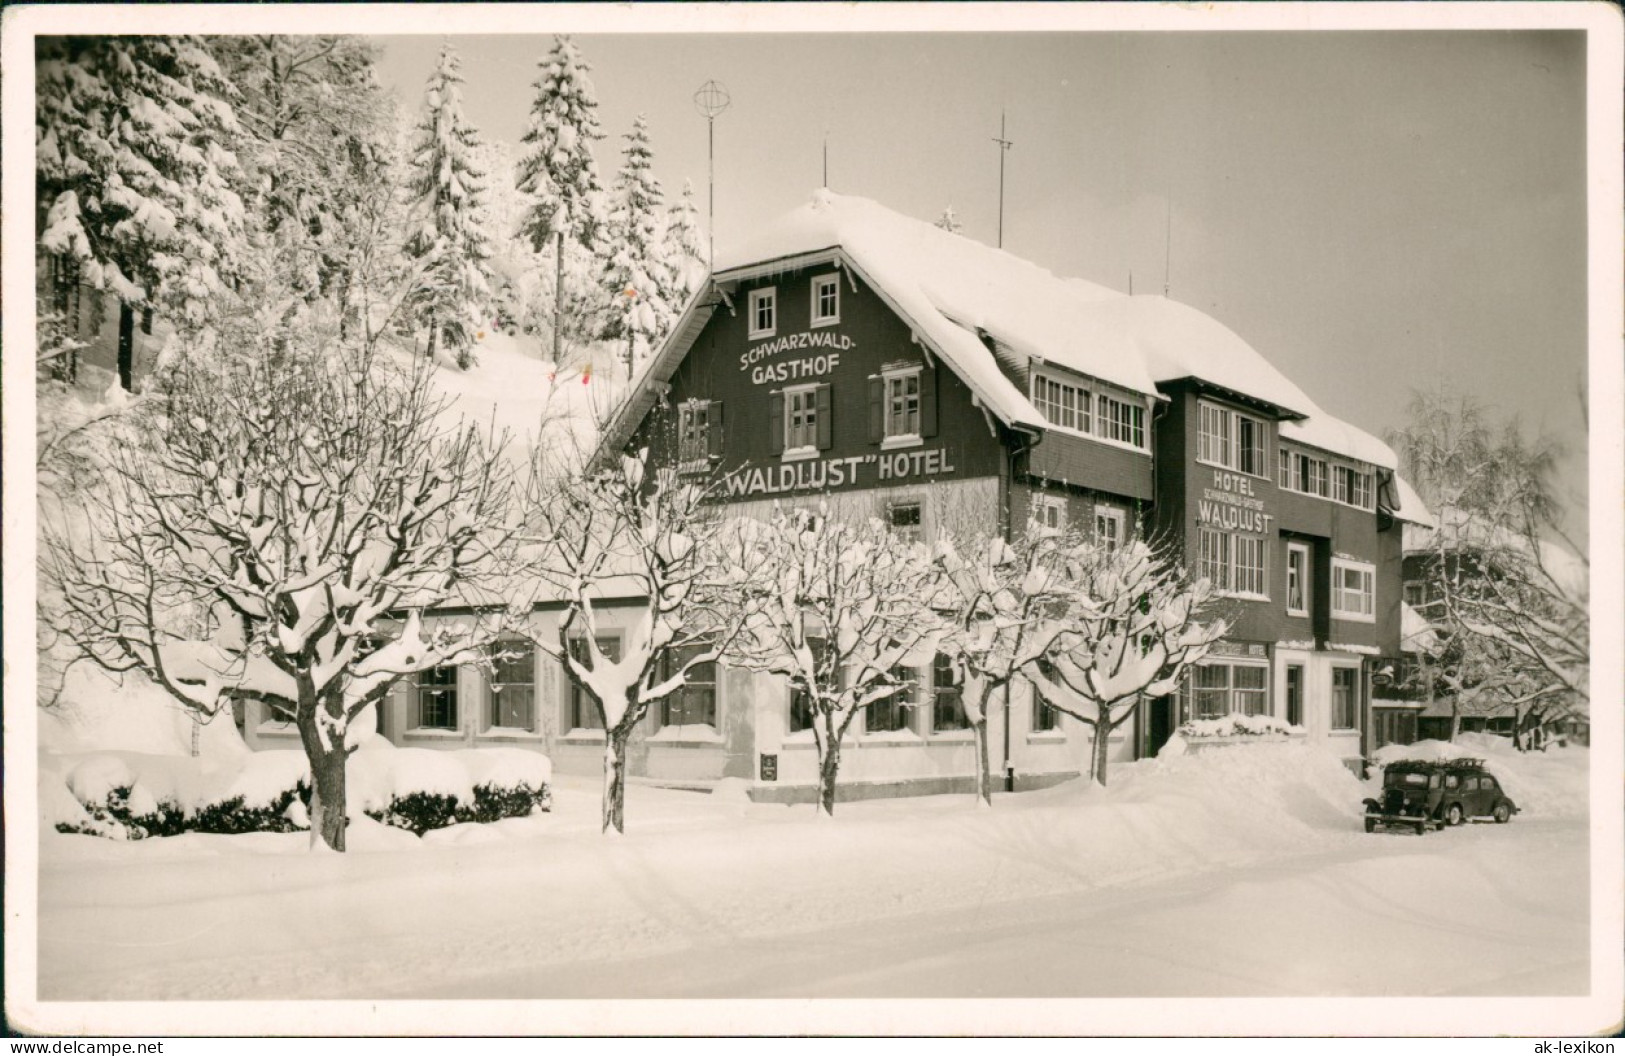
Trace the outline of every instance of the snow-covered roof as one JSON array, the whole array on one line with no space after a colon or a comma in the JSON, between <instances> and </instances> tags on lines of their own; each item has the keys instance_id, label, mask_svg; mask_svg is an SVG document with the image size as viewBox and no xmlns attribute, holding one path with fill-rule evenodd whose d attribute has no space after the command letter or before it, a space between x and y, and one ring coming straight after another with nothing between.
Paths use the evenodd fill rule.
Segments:
<instances>
[{"instance_id":1,"label":"snow-covered roof","mask_svg":"<svg viewBox=\"0 0 1625 1056\"><path fill-rule=\"evenodd\" d=\"M1436 528L1436 521L1419 495L1404 477L1396 474L1394 480L1398 503L1398 508L1392 512L1398 520L1427 528Z\"/></svg>"},{"instance_id":2,"label":"snow-covered roof","mask_svg":"<svg viewBox=\"0 0 1625 1056\"><path fill-rule=\"evenodd\" d=\"M1061 277L1009 253L890 210L870 200L818 190L810 201L718 252L713 278L723 284L833 260L853 269L971 389L978 399L1010 426L1042 431L1046 421L1021 390L1001 369L984 336L1015 355L1041 360L1147 395L1156 395L1159 384L1192 379L1272 405L1289 418L1302 416L1308 421L1283 424L1301 442L1391 469L1397 464L1392 452L1376 438L1329 416L1237 334L1197 309L1157 295L1132 296L1079 279ZM667 380L710 314L693 302L663 348L647 364L638 385ZM622 442L647 408L635 397L605 436L611 444Z\"/></svg>"},{"instance_id":3,"label":"snow-covered roof","mask_svg":"<svg viewBox=\"0 0 1625 1056\"><path fill-rule=\"evenodd\" d=\"M1440 640L1429 621L1409 604L1401 601L1401 648L1403 652L1436 654L1440 647Z\"/></svg>"}]
</instances>

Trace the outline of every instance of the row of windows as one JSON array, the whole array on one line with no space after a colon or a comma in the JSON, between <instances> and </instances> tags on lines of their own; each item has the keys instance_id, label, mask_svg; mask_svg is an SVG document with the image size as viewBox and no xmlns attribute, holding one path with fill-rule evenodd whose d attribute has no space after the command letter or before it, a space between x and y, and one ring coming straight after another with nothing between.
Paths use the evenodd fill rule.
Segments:
<instances>
[{"instance_id":1,"label":"row of windows","mask_svg":"<svg viewBox=\"0 0 1625 1056\"><path fill-rule=\"evenodd\" d=\"M778 326L777 293L775 286L753 290L748 297L748 338L754 340L775 336ZM815 277L811 283L810 325L816 327L838 323L840 319L840 287L838 274Z\"/></svg>"},{"instance_id":2,"label":"row of windows","mask_svg":"<svg viewBox=\"0 0 1625 1056\"><path fill-rule=\"evenodd\" d=\"M1372 474L1341 465L1329 465L1327 460L1283 447L1279 451L1279 484L1283 489L1330 499L1349 505L1368 510L1374 508L1374 488Z\"/></svg>"},{"instance_id":3,"label":"row of windows","mask_svg":"<svg viewBox=\"0 0 1625 1056\"><path fill-rule=\"evenodd\" d=\"M1067 501L1063 496L1049 494L1033 494L1029 516L1032 526L1043 532L1060 533L1068 526ZM1094 509L1094 538L1109 551L1115 550L1127 540L1127 511L1119 507L1096 505Z\"/></svg>"},{"instance_id":4,"label":"row of windows","mask_svg":"<svg viewBox=\"0 0 1625 1056\"><path fill-rule=\"evenodd\" d=\"M1034 375L1032 386L1033 402L1046 421L1063 428L1100 437L1146 450L1145 408L1142 404L1094 392L1079 381L1061 380L1045 374Z\"/></svg>"},{"instance_id":5,"label":"row of windows","mask_svg":"<svg viewBox=\"0 0 1625 1056\"><path fill-rule=\"evenodd\" d=\"M1203 528L1200 537L1200 574L1222 592L1268 599L1268 538ZM1335 557L1330 564L1331 615L1335 618L1363 622L1375 622L1375 566ZM1286 610L1289 615L1306 616L1310 614L1313 577L1309 546L1291 541L1286 545Z\"/></svg>"},{"instance_id":6,"label":"row of windows","mask_svg":"<svg viewBox=\"0 0 1625 1056\"><path fill-rule=\"evenodd\" d=\"M963 705L962 690L949 656L940 653L935 656L927 681L925 670L901 667L892 669L892 677L904 685L898 691L865 706L862 729L869 734L915 730L916 716L924 717L929 703L929 733L946 733L968 729L970 724ZM789 731L795 733L811 729L818 715L812 695L803 688L793 686L790 700ZM1059 714L1035 696L1032 701L1031 729L1037 733L1058 728ZM821 639L810 639L809 644L817 656L825 647Z\"/></svg>"},{"instance_id":7,"label":"row of windows","mask_svg":"<svg viewBox=\"0 0 1625 1056\"><path fill-rule=\"evenodd\" d=\"M1179 693L1179 722L1219 719L1230 715L1267 716L1278 714L1270 699L1269 666L1260 663L1203 661L1196 666L1182 683ZM1333 730L1353 730L1358 728L1360 696L1359 669L1339 665L1331 669L1329 724ZM1292 725L1303 725L1304 718L1305 667L1289 663L1285 668L1283 720Z\"/></svg>"}]
</instances>

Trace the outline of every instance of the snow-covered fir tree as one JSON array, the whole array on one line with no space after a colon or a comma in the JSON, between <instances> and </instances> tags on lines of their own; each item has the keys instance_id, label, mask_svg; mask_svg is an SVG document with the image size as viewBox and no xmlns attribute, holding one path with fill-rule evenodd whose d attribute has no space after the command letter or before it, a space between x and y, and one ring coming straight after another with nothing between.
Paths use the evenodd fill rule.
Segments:
<instances>
[{"instance_id":1,"label":"snow-covered fir tree","mask_svg":"<svg viewBox=\"0 0 1625 1056\"><path fill-rule=\"evenodd\" d=\"M40 248L78 263L84 280L117 296L123 315L157 308L180 322L201 323L210 309L210 296L230 277L243 219L242 201L233 186L239 167L232 148L239 126L221 70L199 38L168 36L100 36L96 37L41 37L38 43L36 118L36 192L47 213L40 237Z\"/></svg>"},{"instance_id":2,"label":"snow-covered fir tree","mask_svg":"<svg viewBox=\"0 0 1625 1056\"><path fill-rule=\"evenodd\" d=\"M488 237L484 225L484 172L477 167L478 136L463 115L457 53L446 43L426 87L423 112L416 128L411 165L410 189L414 227L404 249L422 271L412 307L428 335L428 356L443 343L464 370L473 364L475 340L491 302Z\"/></svg>"},{"instance_id":3,"label":"snow-covered fir tree","mask_svg":"<svg viewBox=\"0 0 1625 1056\"><path fill-rule=\"evenodd\" d=\"M239 153L244 165L250 236L259 248L274 253L278 287L291 278L304 301L326 299L349 316L358 313L367 299L362 272L380 264L358 252L358 245L375 241L368 232L380 212L394 209L396 117L392 100L377 82L375 46L352 36L233 35L210 38L208 43L234 86L243 133Z\"/></svg>"},{"instance_id":4,"label":"snow-covered fir tree","mask_svg":"<svg viewBox=\"0 0 1625 1056\"><path fill-rule=\"evenodd\" d=\"M668 209L664 236L665 248L663 256L667 265L667 286L665 295L674 312L680 311L705 280L709 270L708 252L691 181L685 180L681 196Z\"/></svg>"},{"instance_id":5,"label":"snow-covered fir tree","mask_svg":"<svg viewBox=\"0 0 1625 1056\"><path fill-rule=\"evenodd\" d=\"M660 230L663 193L653 170L646 118L640 113L625 138L624 159L611 194L601 284L608 309L601 334L605 340L620 342L624 349L629 376L670 328L673 310L666 300L666 290L673 284Z\"/></svg>"},{"instance_id":6,"label":"snow-covered fir tree","mask_svg":"<svg viewBox=\"0 0 1625 1056\"><path fill-rule=\"evenodd\" d=\"M946 207L941 215L935 222L935 226L951 233L957 234L962 232L963 226L959 220L952 206Z\"/></svg>"}]
</instances>

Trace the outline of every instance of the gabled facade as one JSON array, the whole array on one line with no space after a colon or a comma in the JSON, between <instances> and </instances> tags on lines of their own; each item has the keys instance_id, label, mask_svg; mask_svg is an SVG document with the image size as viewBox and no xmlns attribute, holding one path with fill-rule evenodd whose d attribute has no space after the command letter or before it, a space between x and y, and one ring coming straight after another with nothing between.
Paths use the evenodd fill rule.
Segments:
<instances>
[{"instance_id":1,"label":"gabled facade","mask_svg":"<svg viewBox=\"0 0 1625 1056\"><path fill-rule=\"evenodd\" d=\"M1401 546L1394 455L1377 440L1330 417L1233 333L1203 314L1162 297L1134 297L1053 275L1017 258L862 201L824 192L724 260L638 375L605 431L600 456L645 443L687 472L719 475L730 512L767 516L775 506L825 504L834 516L876 516L900 533L929 542L947 531L1012 533L1067 524L1108 542L1143 537L1178 550L1190 570L1220 583L1233 629L1174 696L1147 702L1113 740L1117 760L1154 755L1181 725L1232 716L1274 716L1355 765L1371 750L1373 676L1399 658ZM629 761L633 774L677 785L741 778L758 800L812 799L817 759L807 719L785 680L726 668L705 672L689 701L650 716ZM975 771L971 736L944 663L918 670L912 698L880 702L855 723L843 752L841 794L854 797L970 789ZM989 716L989 744L1010 788L1038 787L1086 770L1090 732L1046 708L1023 682ZM560 671L536 656L530 736L553 752L556 769L596 773L603 735L587 726ZM423 737L404 696L386 714L404 744ZM467 671L456 679L462 700L489 698ZM494 734L476 721L460 731L472 743Z\"/></svg>"}]
</instances>

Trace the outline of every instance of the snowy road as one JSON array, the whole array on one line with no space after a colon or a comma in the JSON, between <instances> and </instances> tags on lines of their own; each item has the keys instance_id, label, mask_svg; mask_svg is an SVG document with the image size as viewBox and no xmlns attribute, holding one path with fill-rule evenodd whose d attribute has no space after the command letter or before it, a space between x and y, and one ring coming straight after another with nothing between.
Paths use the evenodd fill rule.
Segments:
<instances>
[{"instance_id":1,"label":"snowy road","mask_svg":"<svg viewBox=\"0 0 1625 1056\"><path fill-rule=\"evenodd\" d=\"M1585 829L1577 820L1499 827L1481 824L1424 837L1377 835L1332 852L1126 888L997 902L969 911L939 911L802 933L703 943L656 957L565 964L464 979L436 991L442 997L528 998L920 997L1557 995L1583 993L1588 986ZM416 996L410 988L374 996Z\"/></svg>"},{"instance_id":2,"label":"snowy road","mask_svg":"<svg viewBox=\"0 0 1625 1056\"><path fill-rule=\"evenodd\" d=\"M375 826L356 830L352 854L309 854L303 835L189 836L129 844L49 833L41 852L39 996L44 1000L297 998L828 997L1542 995L1582 993L1587 985L1589 861L1582 756L1523 762L1529 810L1508 825L1477 824L1422 836L1361 832L1360 787L1336 760L1294 749L1255 749L1125 767L1109 791L1076 785L1000 798L993 810L976 810L963 795L844 804L834 822L800 809L638 786L630 789L627 837L598 836L595 781L562 779L553 814L414 837Z\"/></svg>"}]
</instances>

